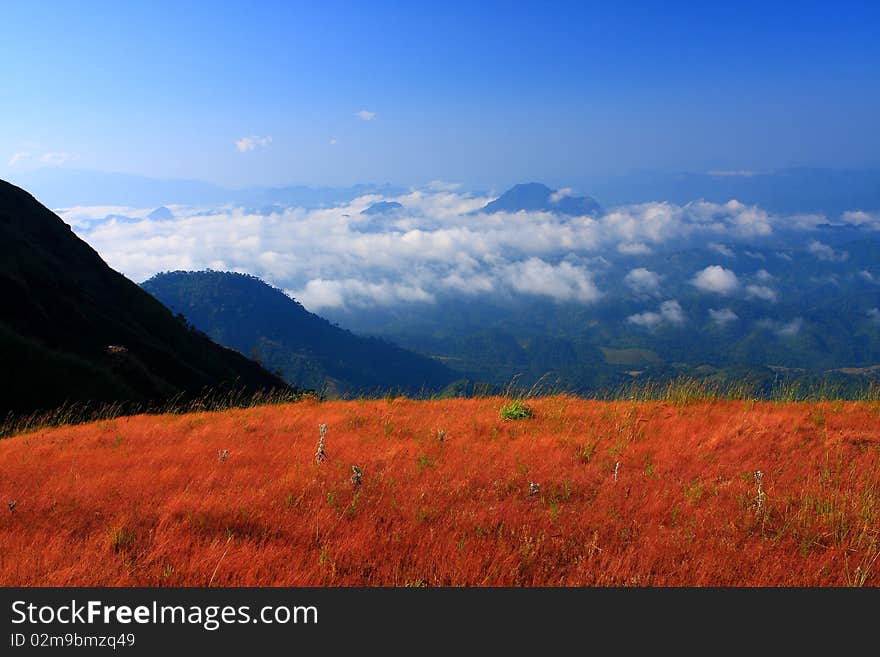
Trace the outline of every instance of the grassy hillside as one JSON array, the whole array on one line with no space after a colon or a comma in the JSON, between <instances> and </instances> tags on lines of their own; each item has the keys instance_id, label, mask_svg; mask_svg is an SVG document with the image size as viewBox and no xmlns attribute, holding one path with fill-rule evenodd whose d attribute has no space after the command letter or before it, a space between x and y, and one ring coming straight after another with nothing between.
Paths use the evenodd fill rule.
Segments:
<instances>
[{"instance_id":1,"label":"grassy hillside","mask_svg":"<svg viewBox=\"0 0 880 657\"><path fill-rule=\"evenodd\" d=\"M880 585L880 405L875 402L782 403L745 401L599 402L559 396L530 400L532 419L501 420L502 398L431 401L391 400L301 403L189 415L141 416L33 432L0 441L0 585L244 586L249 585L526 585L732 585ZM327 424L324 462L315 461L320 424Z\"/></svg>"},{"instance_id":2,"label":"grassy hillside","mask_svg":"<svg viewBox=\"0 0 880 657\"><path fill-rule=\"evenodd\" d=\"M128 401L146 403L182 395L199 395L205 388L223 385L251 390L286 387L284 383L241 355L220 346L187 328L162 304L109 266L58 217L24 191L0 180L0 312L0 414L55 408L63 403Z\"/></svg>"}]
</instances>

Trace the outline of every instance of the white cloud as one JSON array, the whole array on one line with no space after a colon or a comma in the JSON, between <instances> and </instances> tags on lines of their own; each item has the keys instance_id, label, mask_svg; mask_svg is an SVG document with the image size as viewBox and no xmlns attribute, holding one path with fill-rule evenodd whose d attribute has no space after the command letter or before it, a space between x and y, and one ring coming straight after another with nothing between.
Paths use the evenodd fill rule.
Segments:
<instances>
[{"instance_id":1,"label":"white cloud","mask_svg":"<svg viewBox=\"0 0 880 657\"><path fill-rule=\"evenodd\" d=\"M333 138L330 138L329 143L331 145L335 145L339 142L338 141L335 137L331 137Z\"/></svg>"},{"instance_id":2,"label":"white cloud","mask_svg":"<svg viewBox=\"0 0 880 657\"><path fill-rule=\"evenodd\" d=\"M843 213L842 218L844 223L862 228L866 228L872 230L880 230L880 213L876 212L853 211Z\"/></svg>"},{"instance_id":3,"label":"white cloud","mask_svg":"<svg viewBox=\"0 0 880 657\"><path fill-rule=\"evenodd\" d=\"M625 242L618 244L617 249L618 252L624 255L644 255L652 253L652 249L642 242Z\"/></svg>"},{"instance_id":4,"label":"white cloud","mask_svg":"<svg viewBox=\"0 0 880 657\"><path fill-rule=\"evenodd\" d=\"M736 321L740 318L738 316L734 311L729 308L724 308L720 309L709 309L709 314L712 321L719 326L724 326L731 322Z\"/></svg>"},{"instance_id":5,"label":"white cloud","mask_svg":"<svg viewBox=\"0 0 880 657\"><path fill-rule=\"evenodd\" d=\"M386 280L371 282L355 279L333 280L313 279L308 281L302 290L286 292L311 310L320 310L326 308L340 308L350 306L362 307L383 306L416 302L429 303L434 301L434 296L420 287Z\"/></svg>"},{"instance_id":6,"label":"white cloud","mask_svg":"<svg viewBox=\"0 0 880 657\"><path fill-rule=\"evenodd\" d=\"M49 166L60 166L78 159L77 155L68 152L56 151L52 151L36 154L28 151L15 152L8 162L8 166L11 167L28 162L32 162Z\"/></svg>"},{"instance_id":7,"label":"white cloud","mask_svg":"<svg viewBox=\"0 0 880 657\"><path fill-rule=\"evenodd\" d=\"M574 195L573 189L565 187L567 188L562 188L554 192L550 195L549 199L551 203L557 203L566 197L569 197Z\"/></svg>"},{"instance_id":8,"label":"white cloud","mask_svg":"<svg viewBox=\"0 0 880 657\"><path fill-rule=\"evenodd\" d=\"M712 170L708 171L708 175L715 177L751 177L758 174L757 172L750 170L744 170Z\"/></svg>"},{"instance_id":9,"label":"white cloud","mask_svg":"<svg viewBox=\"0 0 880 657\"><path fill-rule=\"evenodd\" d=\"M625 284L638 294L657 294L659 291L661 276L657 273L644 268L631 269L624 278Z\"/></svg>"},{"instance_id":10,"label":"white cloud","mask_svg":"<svg viewBox=\"0 0 880 657\"><path fill-rule=\"evenodd\" d=\"M563 262L555 266L536 258L531 258L523 262L511 263L503 269L505 280L514 291L534 295L546 296L558 301L573 301L588 303L595 301L601 297L601 293L594 284L589 272L568 262Z\"/></svg>"},{"instance_id":11,"label":"white cloud","mask_svg":"<svg viewBox=\"0 0 880 657\"><path fill-rule=\"evenodd\" d=\"M775 219L759 208L744 205L735 201L719 204L700 201L681 206L665 203L648 203L619 207L598 218L581 217L569 222L595 233L605 241L617 246L619 252L631 254L645 253L653 245L679 240L697 239L703 241L721 237L726 238L748 239L772 234Z\"/></svg>"},{"instance_id":12,"label":"white cloud","mask_svg":"<svg viewBox=\"0 0 880 657\"><path fill-rule=\"evenodd\" d=\"M723 244L713 242L707 245L709 249L722 255L729 258L735 258L736 256L735 252L729 247Z\"/></svg>"},{"instance_id":13,"label":"white cloud","mask_svg":"<svg viewBox=\"0 0 880 657\"><path fill-rule=\"evenodd\" d=\"M875 323L880 324L880 309L875 307L870 309L866 313L867 317L871 319Z\"/></svg>"},{"instance_id":14,"label":"white cloud","mask_svg":"<svg viewBox=\"0 0 880 657\"><path fill-rule=\"evenodd\" d=\"M650 329L652 329L663 323L678 325L685 323L685 316L681 307L678 301L673 299L665 301L659 305L659 312L649 311L632 315L627 318L628 322Z\"/></svg>"},{"instance_id":15,"label":"white cloud","mask_svg":"<svg viewBox=\"0 0 880 657\"><path fill-rule=\"evenodd\" d=\"M817 230L820 225L826 225L832 222L827 217L821 214L795 214L785 218L786 228L791 229L805 231Z\"/></svg>"},{"instance_id":16,"label":"white cloud","mask_svg":"<svg viewBox=\"0 0 880 657\"><path fill-rule=\"evenodd\" d=\"M775 331L779 336L786 337L790 337L798 334L802 328L803 322L802 318L798 317L787 323L781 325L776 328Z\"/></svg>"},{"instance_id":17,"label":"white cloud","mask_svg":"<svg viewBox=\"0 0 880 657\"><path fill-rule=\"evenodd\" d=\"M875 277L870 271L866 270L862 270L857 274L864 280L871 283L875 283L877 279Z\"/></svg>"},{"instance_id":18,"label":"white cloud","mask_svg":"<svg viewBox=\"0 0 880 657\"><path fill-rule=\"evenodd\" d=\"M129 206L75 206L67 208L62 208L54 210L65 222L73 226L87 226L109 219L122 217L141 220L147 217L153 209L149 208L137 208Z\"/></svg>"},{"instance_id":19,"label":"white cloud","mask_svg":"<svg viewBox=\"0 0 880 657\"><path fill-rule=\"evenodd\" d=\"M803 319L798 317L788 322L784 322L768 319L758 321L757 325L771 331L780 337L793 337L799 333L803 325Z\"/></svg>"},{"instance_id":20,"label":"white cloud","mask_svg":"<svg viewBox=\"0 0 880 657\"><path fill-rule=\"evenodd\" d=\"M253 135L242 137L234 142L238 151L242 153L253 151L259 148L264 148L269 146L272 141L272 136L261 136Z\"/></svg>"},{"instance_id":21,"label":"white cloud","mask_svg":"<svg viewBox=\"0 0 880 657\"><path fill-rule=\"evenodd\" d=\"M376 117L376 113L371 111L365 110L360 110L356 112L355 111L354 115L364 121L371 121Z\"/></svg>"},{"instance_id":22,"label":"white cloud","mask_svg":"<svg viewBox=\"0 0 880 657\"><path fill-rule=\"evenodd\" d=\"M691 283L701 290L724 295L728 295L736 291L739 286L738 278L734 272L718 265L711 265L697 273Z\"/></svg>"},{"instance_id":23,"label":"white cloud","mask_svg":"<svg viewBox=\"0 0 880 657\"><path fill-rule=\"evenodd\" d=\"M358 278L334 279L315 278L310 280L300 289L287 291L312 311L328 308L383 306L414 302L431 303L435 301L435 293L425 288L432 285L438 289L473 295L491 292L501 288L518 293L548 297L558 301L591 303L602 295L592 282L589 272L564 262L554 266L535 257L524 262L508 263L481 274L465 275L455 269L439 280L417 277L410 281L383 279L371 282Z\"/></svg>"},{"instance_id":24,"label":"white cloud","mask_svg":"<svg viewBox=\"0 0 880 657\"><path fill-rule=\"evenodd\" d=\"M41 163L51 166L60 166L66 163L77 159L76 155L66 152L47 152L39 156L38 159Z\"/></svg>"},{"instance_id":25,"label":"white cloud","mask_svg":"<svg viewBox=\"0 0 880 657\"><path fill-rule=\"evenodd\" d=\"M762 268L757 271L754 276L759 281L763 282L767 282L771 281L776 278L766 270Z\"/></svg>"},{"instance_id":26,"label":"white cloud","mask_svg":"<svg viewBox=\"0 0 880 657\"><path fill-rule=\"evenodd\" d=\"M820 260L830 262L842 262L848 260L849 253L845 251L837 251L828 245L816 240L811 240L806 249Z\"/></svg>"},{"instance_id":27,"label":"white cloud","mask_svg":"<svg viewBox=\"0 0 880 657\"><path fill-rule=\"evenodd\" d=\"M684 323L685 319L681 306L677 300L669 300L662 303L660 307L660 314L668 321L675 324L679 324Z\"/></svg>"},{"instance_id":28,"label":"white cloud","mask_svg":"<svg viewBox=\"0 0 880 657\"><path fill-rule=\"evenodd\" d=\"M627 318L627 322L651 329L662 323L663 319L661 313L650 311L646 311L641 313L631 315Z\"/></svg>"},{"instance_id":29,"label":"white cloud","mask_svg":"<svg viewBox=\"0 0 880 657\"><path fill-rule=\"evenodd\" d=\"M17 152L12 155L8 162L8 167L14 167L19 163L28 160L31 156L31 152L22 151L21 152Z\"/></svg>"},{"instance_id":30,"label":"white cloud","mask_svg":"<svg viewBox=\"0 0 880 657\"><path fill-rule=\"evenodd\" d=\"M746 286L746 293L749 298L755 298L767 301L773 303L777 301L778 296L776 291L768 286L751 284Z\"/></svg>"},{"instance_id":31,"label":"white cloud","mask_svg":"<svg viewBox=\"0 0 880 657\"><path fill-rule=\"evenodd\" d=\"M434 180L428 183L427 188L432 191L443 192L452 192L462 187L462 183L457 183L438 180Z\"/></svg>"},{"instance_id":32,"label":"white cloud","mask_svg":"<svg viewBox=\"0 0 880 657\"><path fill-rule=\"evenodd\" d=\"M452 271L439 281L441 287L459 294L463 294L467 296L471 296L493 292L498 285L491 275L474 273L465 275L462 271Z\"/></svg>"}]
</instances>

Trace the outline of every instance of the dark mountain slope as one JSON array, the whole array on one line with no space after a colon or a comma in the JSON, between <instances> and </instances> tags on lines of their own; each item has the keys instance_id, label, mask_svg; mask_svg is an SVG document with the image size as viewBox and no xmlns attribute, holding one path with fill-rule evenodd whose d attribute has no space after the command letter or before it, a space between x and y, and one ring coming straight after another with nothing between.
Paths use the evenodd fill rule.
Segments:
<instances>
[{"instance_id":1,"label":"dark mountain slope","mask_svg":"<svg viewBox=\"0 0 880 657\"><path fill-rule=\"evenodd\" d=\"M393 390L411 393L440 389L457 377L442 364L379 339L359 337L311 313L281 291L252 276L216 271L172 272L158 275L142 284L145 289L220 343L255 357L274 370L281 369L289 382L310 387L329 387L331 392L351 393Z\"/></svg>"},{"instance_id":2,"label":"dark mountain slope","mask_svg":"<svg viewBox=\"0 0 880 657\"><path fill-rule=\"evenodd\" d=\"M287 386L256 364L190 330L161 303L103 262L97 253L75 235L62 220L21 189L0 180L0 380L0 414L54 408L66 402L82 401L101 402L116 401L157 402L175 395L195 396L208 387L234 385L248 391Z\"/></svg>"}]
</instances>

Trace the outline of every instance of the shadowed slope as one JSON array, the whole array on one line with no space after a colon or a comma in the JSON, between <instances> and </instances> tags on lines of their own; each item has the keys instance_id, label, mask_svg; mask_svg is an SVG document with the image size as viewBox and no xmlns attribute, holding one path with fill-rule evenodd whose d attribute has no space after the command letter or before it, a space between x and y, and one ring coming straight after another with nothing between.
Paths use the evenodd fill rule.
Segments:
<instances>
[{"instance_id":1,"label":"shadowed slope","mask_svg":"<svg viewBox=\"0 0 880 657\"><path fill-rule=\"evenodd\" d=\"M24 412L57 407L65 402L160 401L179 394L196 395L207 387L228 385L250 390L285 386L281 381L248 359L191 331L161 303L107 265L93 249L75 235L67 224L21 189L0 180L0 386L0 411Z\"/></svg>"},{"instance_id":2,"label":"shadowed slope","mask_svg":"<svg viewBox=\"0 0 880 657\"><path fill-rule=\"evenodd\" d=\"M412 394L440 389L457 377L445 366L427 357L400 348L382 340L357 336L308 311L281 291L252 276L228 272L205 271L201 272L171 272L158 275L143 283L143 287L176 312L182 313L195 326L220 343L257 358L265 365L282 372L288 382L308 387L350 393L396 390Z\"/></svg>"}]
</instances>

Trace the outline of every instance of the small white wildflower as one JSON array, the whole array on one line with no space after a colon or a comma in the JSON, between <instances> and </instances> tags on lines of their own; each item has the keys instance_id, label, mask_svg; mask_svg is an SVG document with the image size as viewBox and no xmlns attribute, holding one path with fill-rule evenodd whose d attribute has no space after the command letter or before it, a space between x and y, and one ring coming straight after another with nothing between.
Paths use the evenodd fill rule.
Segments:
<instances>
[{"instance_id":1,"label":"small white wildflower","mask_svg":"<svg viewBox=\"0 0 880 657\"><path fill-rule=\"evenodd\" d=\"M319 428L320 436L317 447L317 450L315 454L315 458L316 462L321 463L325 461L327 457L325 449L325 439L327 431L327 424L319 424Z\"/></svg>"},{"instance_id":2,"label":"small white wildflower","mask_svg":"<svg viewBox=\"0 0 880 657\"><path fill-rule=\"evenodd\" d=\"M355 489L359 488L362 482L363 474L362 470L356 465L351 466L352 471L351 482Z\"/></svg>"},{"instance_id":3,"label":"small white wildflower","mask_svg":"<svg viewBox=\"0 0 880 657\"><path fill-rule=\"evenodd\" d=\"M758 470L753 474L756 482L757 491L755 500L758 513L762 513L764 503L766 498L766 494L763 489L763 479L764 473L760 470Z\"/></svg>"}]
</instances>

